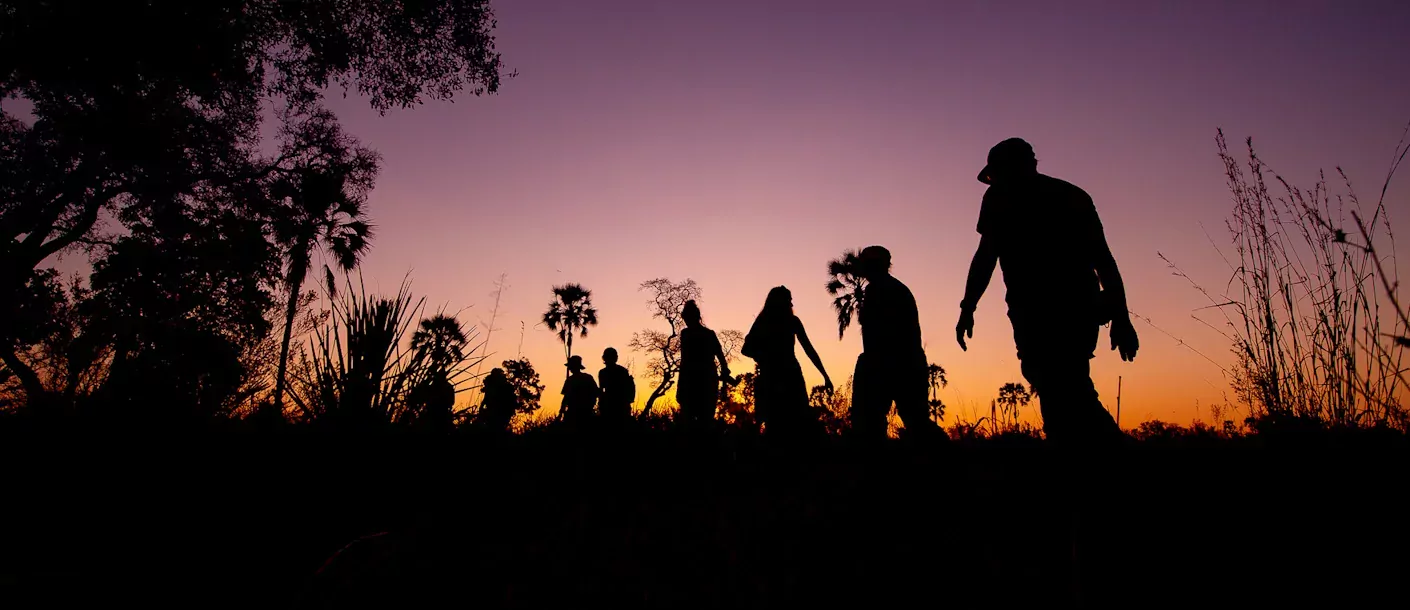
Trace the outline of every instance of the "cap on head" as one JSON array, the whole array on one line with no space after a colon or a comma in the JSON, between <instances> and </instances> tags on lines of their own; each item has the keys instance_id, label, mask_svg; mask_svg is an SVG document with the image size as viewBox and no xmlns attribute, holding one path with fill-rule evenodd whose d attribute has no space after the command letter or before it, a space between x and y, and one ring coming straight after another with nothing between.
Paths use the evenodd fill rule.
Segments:
<instances>
[{"instance_id":1,"label":"cap on head","mask_svg":"<svg viewBox=\"0 0 1410 610\"><path fill-rule=\"evenodd\" d=\"M579 371L584 370L585 366L583 365L581 356L574 355L568 359L567 366L570 370Z\"/></svg>"},{"instance_id":2,"label":"cap on head","mask_svg":"<svg viewBox=\"0 0 1410 610\"><path fill-rule=\"evenodd\" d=\"M986 166L982 169L977 178L982 184L993 184L994 173L1011 173L1016 169L1027 171L1036 166L1036 157L1030 144L1020 138L1009 138L995 145L989 152Z\"/></svg>"},{"instance_id":3,"label":"cap on head","mask_svg":"<svg viewBox=\"0 0 1410 610\"><path fill-rule=\"evenodd\" d=\"M619 356L617 351L614 347L609 347L604 350L602 357L605 363L617 363Z\"/></svg>"},{"instance_id":4,"label":"cap on head","mask_svg":"<svg viewBox=\"0 0 1410 610\"><path fill-rule=\"evenodd\" d=\"M889 271L891 264L891 254L886 248L878 245L865 247L859 254L859 259L864 268L867 273L884 272Z\"/></svg>"}]
</instances>

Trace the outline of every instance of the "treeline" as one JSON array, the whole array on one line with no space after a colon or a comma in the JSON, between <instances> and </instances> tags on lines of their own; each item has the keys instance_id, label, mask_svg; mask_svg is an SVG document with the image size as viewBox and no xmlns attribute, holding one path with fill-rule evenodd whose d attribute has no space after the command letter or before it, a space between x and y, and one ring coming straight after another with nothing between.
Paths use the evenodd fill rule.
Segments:
<instances>
[{"instance_id":1,"label":"treeline","mask_svg":"<svg viewBox=\"0 0 1410 610\"><path fill-rule=\"evenodd\" d=\"M310 273L330 295L338 294L335 272L355 269L375 235L364 204L379 171L379 157L346 132L320 102L339 87L360 94L378 111L415 106L424 100L495 93L506 74L495 48L493 12L484 0L449 0L401 4L216 0L211 2L107 2L73 11L61 3L0 2L6 25L0 38L0 245L0 409L47 415L85 414L181 423L249 414L262 404L275 415L291 405L310 413L341 412L342 405L361 402L393 416L421 399L427 378L452 376L456 325L433 315L416 332L426 334L415 348L387 347L387 327L371 328L411 305L406 298L363 300L368 309L336 307L322 319L311 316ZM87 276L63 277L44 266L59 256L88 256L92 270ZM301 330L314 336L312 352L290 358L293 338ZM373 379L392 384L393 402L371 397ZM353 337L382 343L338 346L337 341Z\"/></svg>"}]
</instances>

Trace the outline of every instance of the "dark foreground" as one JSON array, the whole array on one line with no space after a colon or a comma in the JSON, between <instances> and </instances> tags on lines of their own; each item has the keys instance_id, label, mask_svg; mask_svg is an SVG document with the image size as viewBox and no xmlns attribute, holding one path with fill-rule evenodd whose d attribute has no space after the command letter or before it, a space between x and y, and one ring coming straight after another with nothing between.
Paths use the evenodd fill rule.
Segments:
<instances>
[{"instance_id":1,"label":"dark foreground","mask_svg":"<svg viewBox=\"0 0 1410 610\"><path fill-rule=\"evenodd\" d=\"M1369 607L1401 597L1407 572L1405 506L1407 451L1403 438L1230 443L1199 446L1139 446L1108 455L1072 456L1030 443L991 442L923 452L894 442L876 452L836 443L780 451L747 439L691 439L663 431L585 440L551 430L499 444L471 437L432 440L404 435L334 439L309 435L186 437L180 441L130 437L5 435L0 496L0 607L69 607L81 602L189 607L314 608L363 607L996 607L1264 607L1282 604Z\"/></svg>"}]
</instances>

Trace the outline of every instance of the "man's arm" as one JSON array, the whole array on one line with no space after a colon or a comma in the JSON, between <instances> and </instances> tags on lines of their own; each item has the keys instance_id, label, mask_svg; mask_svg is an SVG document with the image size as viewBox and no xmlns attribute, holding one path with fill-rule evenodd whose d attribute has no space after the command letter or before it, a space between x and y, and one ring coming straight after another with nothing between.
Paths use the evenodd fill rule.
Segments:
<instances>
[{"instance_id":1,"label":"man's arm","mask_svg":"<svg viewBox=\"0 0 1410 610\"><path fill-rule=\"evenodd\" d=\"M1128 315L1127 298L1123 281L1115 260L1103 235L1096 251L1095 269L1103 289L1109 293L1111 310L1108 312L1114 320Z\"/></svg>"},{"instance_id":2,"label":"man's arm","mask_svg":"<svg viewBox=\"0 0 1410 610\"><path fill-rule=\"evenodd\" d=\"M967 350L966 336L973 338L973 313L979 300L986 290L998 261L998 251L991 237L981 236L980 243L972 260L967 277L965 295L961 303L961 316L956 328L957 340L962 349Z\"/></svg>"},{"instance_id":3,"label":"man's arm","mask_svg":"<svg viewBox=\"0 0 1410 610\"><path fill-rule=\"evenodd\" d=\"M1111 316L1112 324L1110 335L1113 350L1118 350L1123 361L1133 361L1139 346L1138 336L1130 319L1128 303L1124 283L1113 255L1105 238L1103 230L1098 220L1096 227L1094 267L1102 287L1108 298L1104 304L1110 310L1102 314Z\"/></svg>"}]
</instances>

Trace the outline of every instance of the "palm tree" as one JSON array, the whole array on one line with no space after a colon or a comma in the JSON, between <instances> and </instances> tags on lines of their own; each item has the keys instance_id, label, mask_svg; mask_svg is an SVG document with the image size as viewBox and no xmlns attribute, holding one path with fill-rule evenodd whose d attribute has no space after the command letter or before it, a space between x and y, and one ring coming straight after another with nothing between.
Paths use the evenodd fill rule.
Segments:
<instances>
[{"instance_id":1,"label":"palm tree","mask_svg":"<svg viewBox=\"0 0 1410 610\"><path fill-rule=\"evenodd\" d=\"M861 307L866 284L859 272L860 266L859 251L848 249L839 258L828 261L828 274L831 278L826 287L829 294L834 297L833 306L837 312L839 328L839 339L845 334L845 330L849 327L855 314Z\"/></svg>"},{"instance_id":2,"label":"palm tree","mask_svg":"<svg viewBox=\"0 0 1410 610\"><path fill-rule=\"evenodd\" d=\"M588 334L589 327L597 324L597 313L591 302L591 291L584 288L580 284L570 283L559 286L554 286L552 290L554 297L543 317L543 323L551 330L557 333L559 340L565 344L565 362L572 357L572 345L574 332L585 338Z\"/></svg>"},{"instance_id":3,"label":"palm tree","mask_svg":"<svg viewBox=\"0 0 1410 610\"><path fill-rule=\"evenodd\" d=\"M425 363L422 375L415 383L410 402L419 422L423 418L429 425L447 428L453 424L456 395L455 383L451 380L465 369L460 366L465 360L465 348L470 340L459 320L442 312L432 317L422 319L416 332L412 334L411 346L414 353L413 360Z\"/></svg>"},{"instance_id":4,"label":"palm tree","mask_svg":"<svg viewBox=\"0 0 1410 610\"><path fill-rule=\"evenodd\" d=\"M468 343L468 338L460 321L454 317L442 313L420 321L418 330L412 336L412 349L420 351L425 351L432 370L439 378L449 374L449 369L456 363L464 360L464 350Z\"/></svg>"},{"instance_id":5,"label":"palm tree","mask_svg":"<svg viewBox=\"0 0 1410 610\"><path fill-rule=\"evenodd\" d=\"M1009 382L1000 387L998 399L995 401L1000 409L998 414L1003 415L1005 429L1011 427L1017 422L1019 408L1028 405L1031 401L1032 396L1029 390L1021 383ZM991 417L995 415L993 411L993 403L991 403Z\"/></svg>"},{"instance_id":6,"label":"palm tree","mask_svg":"<svg viewBox=\"0 0 1410 610\"><path fill-rule=\"evenodd\" d=\"M930 393L929 407L932 420L939 424L944 418L945 405L938 395L939 390L947 386L948 382L945 369L941 366L933 362L928 364L927 371L928 382Z\"/></svg>"},{"instance_id":7,"label":"palm tree","mask_svg":"<svg viewBox=\"0 0 1410 610\"><path fill-rule=\"evenodd\" d=\"M315 251L324 251L333 258L339 268L345 272L354 269L369 246L372 228L363 212L363 196L350 192L347 175L334 171L311 170L302 173L296 183L284 183L284 204L275 209L273 225L276 240L282 248L286 265L285 284L288 294L273 404L277 411L282 412L282 401L285 390L290 346L299 297ZM336 292L332 269L324 264L325 277L330 295Z\"/></svg>"}]
</instances>

